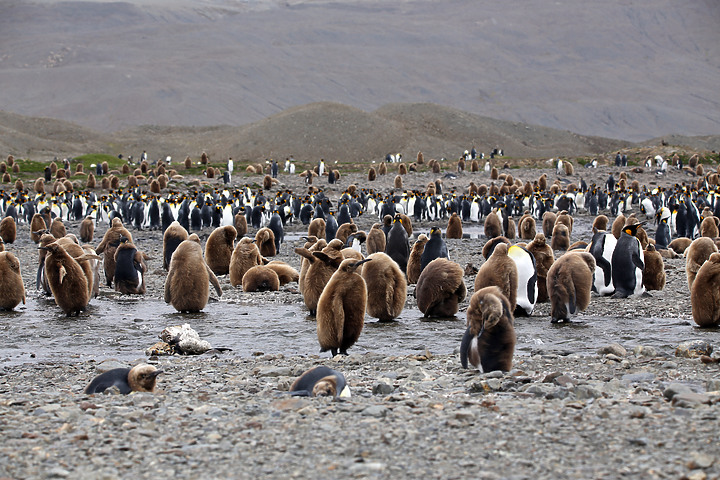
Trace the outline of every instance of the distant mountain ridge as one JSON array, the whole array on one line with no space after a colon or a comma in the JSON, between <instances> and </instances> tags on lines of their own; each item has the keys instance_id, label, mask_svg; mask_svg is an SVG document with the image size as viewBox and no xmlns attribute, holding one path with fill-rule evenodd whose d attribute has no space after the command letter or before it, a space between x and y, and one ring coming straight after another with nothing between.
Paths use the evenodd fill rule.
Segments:
<instances>
[{"instance_id":1,"label":"distant mountain ridge","mask_svg":"<svg viewBox=\"0 0 720 480\"><path fill-rule=\"evenodd\" d=\"M136 125L242 126L312 102L330 101L372 112L389 104L432 103L502 120L538 125L590 135L641 141L669 134L708 135L720 134L720 102L716 85L720 74L720 4L715 0L684 1L658 0L549 2L545 0L449 0L441 2L426 0L207 0L202 2L159 0L0 1L0 108L25 115L64 119L105 133Z\"/></svg>"},{"instance_id":2,"label":"distant mountain ridge","mask_svg":"<svg viewBox=\"0 0 720 480\"><path fill-rule=\"evenodd\" d=\"M102 133L66 121L26 116L0 111L0 152L41 160L61 156L73 156L85 153L99 153L137 155L145 149L154 160L169 155L178 160L188 155L195 158L204 150L214 159L224 159L230 156L239 161L260 161L270 158L281 160L291 155L299 161L316 161L319 157L332 161L359 163L382 160L387 153L403 153L406 159L413 159L419 150L428 157L455 159L474 145L480 152L488 153L494 148L502 148L508 156L516 158L535 158L563 156L592 156L632 146L628 141L578 135L567 131L483 117L447 107L429 104L390 104L370 113L345 105L327 102L321 102L291 108L260 121L241 126L188 127L145 125L110 133ZM706 137L676 137L688 145L696 145L708 150L720 148L720 136Z\"/></svg>"}]
</instances>

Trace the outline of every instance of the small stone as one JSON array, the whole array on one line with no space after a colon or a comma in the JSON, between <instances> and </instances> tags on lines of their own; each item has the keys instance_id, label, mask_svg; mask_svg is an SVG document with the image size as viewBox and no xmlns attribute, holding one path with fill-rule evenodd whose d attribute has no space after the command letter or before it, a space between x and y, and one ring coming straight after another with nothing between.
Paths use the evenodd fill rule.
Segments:
<instances>
[{"instance_id":1,"label":"small stone","mask_svg":"<svg viewBox=\"0 0 720 480\"><path fill-rule=\"evenodd\" d=\"M707 475L704 471L700 470L695 470L697 471L692 471L687 475L683 477L687 479L688 480L707 480Z\"/></svg>"},{"instance_id":2,"label":"small stone","mask_svg":"<svg viewBox=\"0 0 720 480\"><path fill-rule=\"evenodd\" d=\"M631 445L638 446L646 446L648 443L647 439L642 437L637 437L639 438L629 438L628 441Z\"/></svg>"},{"instance_id":3,"label":"small stone","mask_svg":"<svg viewBox=\"0 0 720 480\"><path fill-rule=\"evenodd\" d=\"M548 374L543 378L542 383L552 383L557 378L564 374L561 372L553 372Z\"/></svg>"},{"instance_id":4,"label":"small stone","mask_svg":"<svg viewBox=\"0 0 720 480\"><path fill-rule=\"evenodd\" d=\"M661 364L661 368L668 369L670 370L678 368L678 364L676 362L670 361L666 361L668 362L664 362Z\"/></svg>"},{"instance_id":5,"label":"small stone","mask_svg":"<svg viewBox=\"0 0 720 480\"><path fill-rule=\"evenodd\" d=\"M391 394L394 390L394 387L384 382L379 382L374 385L372 390L373 394L378 395L387 395Z\"/></svg>"},{"instance_id":6,"label":"small stone","mask_svg":"<svg viewBox=\"0 0 720 480\"><path fill-rule=\"evenodd\" d=\"M554 379L554 383L560 386L566 387L570 385L577 385L577 380L572 377L568 375L560 375Z\"/></svg>"},{"instance_id":7,"label":"small stone","mask_svg":"<svg viewBox=\"0 0 720 480\"><path fill-rule=\"evenodd\" d=\"M617 343L615 343L602 347L597 352L602 355L605 354L609 354L614 355L619 357L623 357L627 355L627 350L623 347Z\"/></svg>"},{"instance_id":8,"label":"small stone","mask_svg":"<svg viewBox=\"0 0 720 480\"><path fill-rule=\"evenodd\" d=\"M638 383L648 383L653 381L656 377L655 373L649 372L637 372L637 373L622 375L622 381L627 384Z\"/></svg>"},{"instance_id":9,"label":"small stone","mask_svg":"<svg viewBox=\"0 0 720 480\"><path fill-rule=\"evenodd\" d=\"M710 379L709 381L708 379L706 386L706 390L709 392L716 392L720 391L720 379Z\"/></svg>"},{"instance_id":10,"label":"small stone","mask_svg":"<svg viewBox=\"0 0 720 480\"><path fill-rule=\"evenodd\" d=\"M486 383L490 390L500 390L502 387L502 380L498 378L491 378L486 381Z\"/></svg>"},{"instance_id":11,"label":"small stone","mask_svg":"<svg viewBox=\"0 0 720 480\"><path fill-rule=\"evenodd\" d=\"M618 362L618 363L622 361L622 358L614 354L606 354L605 356L605 360L607 361L611 361Z\"/></svg>"},{"instance_id":12,"label":"small stone","mask_svg":"<svg viewBox=\"0 0 720 480\"><path fill-rule=\"evenodd\" d=\"M690 408L698 406L701 404L709 404L710 400L709 396L693 392L683 392L675 395L672 399L672 405L677 407L684 408Z\"/></svg>"},{"instance_id":13,"label":"small stone","mask_svg":"<svg viewBox=\"0 0 720 480\"><path fill-rule=\"evenodd\" d=\"M69 476L70 472L60 467L54 467L47 471L46 474L48 478L65 478Z\"/></svg>"},{"instance_id":14,"label":"small stone","mask_svg":"<svg viewBox=\"0 0 720 480\"><path fill-rule=\"evenodd\" d=\"M472 420L475 418L475 414L472 410L466 409L462 409L455 412L455 418L459 420Z\"/></svg>"},{"instance_id":15,"label":"small stone","mask_svg":"<svg viewBox=\"0 0 720 480\"><path fill-rule=\"evenodd\" d=\"M581 400L593 399L602 397L602 393L597 389L589 385L580 385L576 387L574 392L576 399Z\"/></svg>"},{"instance_id":16,"label":"small stone","mask_svg":"<svg viewBox=\"0 0 720 480\"><path fill-rule=\"evenodd\" d=\"M655 347L649 346L637 346L633 349L633 353L635 356L646 357L657 357L657 351Z\"/></svg>"},{"instance_id":17,"label":"small stone","mask_svg":"<svg viewBox=\"0 0 720 480\"><path fill-rule=\"evenodd\" d=\"M680 393L689 393L693 390L688 386L684 384L680 383L671 383L667 385L663 393L664 397L668 400L672 400L674 396Z\"/></svg>"},{"instance_id":18,"label":"small stone","mask_svg":"<svg viewBox=\"0 0 720 480\"><path fill-rule=\"evenodd\" d=\"M694 358L704 355L711 355L713 350L712 345L703 340L694 340L679 344L675 351L675 357Z\"/></svg>"},{"instance_id":19,"label":"small stone","mask_svg":"<svg viewBox=\"0 0 720 480\"><path fill-rule=\"evenodd\" d=\"M268 368L261 368L257 375L259 377L272 377L291 376L293 371L288 367L266 367Z\"/></svg>"},{"instance_id":20,"label":"small stone","mask_svg":"<svg viewBox=\"0 0 720 480\"><path fill-rule=\"evenodd\" d=\"M706 454L702 452L692 452L690 455L691 458L687 465L688 468L692 470L700 469L704 469L708 468L712 466L715 460L713 456Z\"/></svg>"},{"instance_id":21,"label":"small stone","mask_svg":"<svg viewBox=\"0 0 720 480\"><path fill-rule=\"evenodd\" d=\"M361 413L364 416L378 417L379 418L384 417L387 413L387 408L381 405L371 405L364 409Z\"/></svg>"},{"instance_id":22,"label":"small stone","mask_svg":"<svg viewBox=\"0 0 720 480\"><path fill-rule=\"evenodd\" d=\"M645 418L650 411L647 407L638 406L634 405L629 407L627 411L630 418Z\"/></svg>"},{"instance_id":23,"label":"small stone","mask_svg":"<svg viewBox=\"0 0 720 480\"><path fill-rule=\"evenodd\" d=\"M485 374L485 378L490 379L502 378L505 374L501 371L499 370L495 370L493 371L488 372Z\"/></svg>"}]
</instances>

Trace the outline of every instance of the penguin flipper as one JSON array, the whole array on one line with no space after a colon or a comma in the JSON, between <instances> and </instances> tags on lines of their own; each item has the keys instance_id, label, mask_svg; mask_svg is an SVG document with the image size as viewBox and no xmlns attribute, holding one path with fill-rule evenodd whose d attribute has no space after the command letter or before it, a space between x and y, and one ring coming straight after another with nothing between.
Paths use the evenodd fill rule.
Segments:
<instances>
[{"instance_id":1,"label":"penguin flipper","mask_svg":"<svg viewBox=\"0 0 720 480\"><path fill-rule=\"evenodd\" d=\"M636 268L639 268L640 270L644 270L645 266L643 260L642 260L637 252L632 253L632 261Z\"/></svg>"},{"instance_id":2,"label":"penguin flipper","mask_svg":"<svg viewBox=\"0 0 720 480\"><path fill-rule=\"evenodd\" d=\"M212 284L215 289L215 290L219 297L222 296L222 291L218 280L215 274L214 273L206 263L206 271L208 272L209 278L210 283Z\"/></svg>"},{"instance_id":3,"label":"penguin flipper","mask_svg":"<svg viewBox=\"0 0 720 480\"><path fill-rule=\"evenodd\" d=\"M460 352L460 356L462 367L466 369L468 368L468 354L472 342L473 336L470 332L470 328L468 327L465 332L463 336L461 341Z\"/></svg>"},{"instance_id":4,"label":"penguin flipper","mask_svg":"<svg viewBox=\"0 0 720 480\"><path fill-rule=\"evenodd\" d=\"M612 279L612 267L610 263L605 257L601 256L598 258L596 258L597 265L603 270L605 287L608 287L610 282Z\"/></svg>"}]
</instances>

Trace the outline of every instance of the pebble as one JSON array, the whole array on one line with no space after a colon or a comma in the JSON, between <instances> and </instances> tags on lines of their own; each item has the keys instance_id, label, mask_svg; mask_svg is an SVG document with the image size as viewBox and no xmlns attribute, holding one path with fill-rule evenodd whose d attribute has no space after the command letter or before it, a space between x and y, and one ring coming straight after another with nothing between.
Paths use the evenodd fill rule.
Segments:
<instances>
[{"instance_id":1,"label":"pebble","mask_svg":"<svg viewBox=\"0 0 720 480\"><path fill-rule=\"evenodd\" d=\"M656 377L655 373L649 372L636 372L638 373L626 374L622 376L622 381L627 384L640 383L646 383L654 381Z\"/></svg>"},{"instance_id":2,"label":"pebble","mask_svg":"<svg viewBox=\"0 0 720 480\"><path fill-rule=\"evenodd\" d=\"M691 393L692 389L688 385L681 383L669 383L665 388L663 392L664 397L668 400L672 400L674 396L680 393Z\"/></svg>"},{"instance_id":3,"label":"pebble","mask_svg":"<svg viewBox=\"0 0 720 480\"><path fill-rule=\"evenodd\" d=\"M701 404L710 404L710 397L704 394L697 393L693 392L682 392L677 394L673 396L672 401L672 405L678 407L686 408L698 406Z\"/></svg>"},{"instance_id":4,"label":"pebble","mask_svg":"<svg viewBox=\"0 0 720 480\"><path fill-rule=\"evenodd\" d=\"M614 355L618 357L623 357L627 355L627 350L618 343L615 343L602 347L597 352L602 355L609 354Z\"/></svg>"},{"instance_id":5,"label":"pebble","mask_svg":"<svg viewBox=\"0 0 720 480\"><path fill-rule=\"evenodd\" d=\"M691 358L695 358L704 355L711 355L714 347L706 341L702 340L693 340L691 341L684 342L678 345L675 351L675 355L678 357Z\"/></svg>"}]
</instances>

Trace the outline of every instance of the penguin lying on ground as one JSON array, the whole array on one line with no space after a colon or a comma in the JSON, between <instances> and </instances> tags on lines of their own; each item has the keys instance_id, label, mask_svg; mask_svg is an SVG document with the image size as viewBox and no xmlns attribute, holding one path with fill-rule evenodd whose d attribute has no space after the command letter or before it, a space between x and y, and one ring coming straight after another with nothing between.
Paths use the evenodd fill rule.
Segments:
<instances>
[{"instance_id":1,"label":"penguin lying on ground","mask_svg":"<svg viewBox=\"0 0 720 480\"><path fill-rule=\"evenodd\" d=\"M145 364L141 364L130 368L118 368L107 371L94 378L84 391L85 394L103 393L106 389L113 387L117 387L121 394L128 394L133 391L146 392L154 392L157 376L164 372L151 365Z\"/></svg>"},{"instance_id":2,"label":"penguin lying on ground","mask_svg":"<svg viewBox=\"0 0 720 480\"><path fill-rule=\"evenodd\" d=\"M350 390L342 373L336 371L325 366L317 366L305 372L295 380L290 388L290 394L294 396L320 396L347 397L351 396Z\"/></svg>"}]
</instances>

